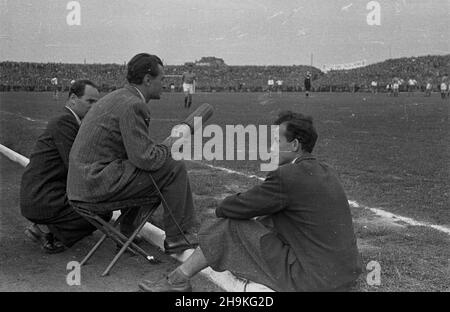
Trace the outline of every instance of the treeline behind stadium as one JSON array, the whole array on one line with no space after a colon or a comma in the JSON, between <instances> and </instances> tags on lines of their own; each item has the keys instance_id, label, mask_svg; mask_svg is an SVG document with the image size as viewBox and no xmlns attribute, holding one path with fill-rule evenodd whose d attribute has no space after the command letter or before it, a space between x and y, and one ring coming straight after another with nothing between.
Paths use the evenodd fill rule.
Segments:
<instances>
[{"instance_id":1,"label":"treeline behind stadium","mask_svg":"<svg viewBox=\"0 0 450 312\"><path fill-rule=\"evenodd\" d=\"M312 72L313 91L333 91L352 92L369 90L371 81L377 81L380 91L396 77L406 80L410 78L416 79L419 83L420 88L424 88L428 80L436 87L442 78L450 72L450 55L442 56L428 56L393 59L352 70L332 71L325 73L314 67L301 65L287 66L196 66L194 70L198 78L196 90L204 92L257 92L266 90L269 77L283 81L282 91L303 91L303 81L307 71ZM0 62L0 91L50 91L54 89L49 80L54 77L58 78L60 91L68 91L71 80L84 79L95 81L103 92L108 92L121 87L125 84L126 66L115 64L73 64L51 63L7 62ZM172 83L175 85L175 91L182 91L181 79L170 75L180 75L186 70L185 66L165 65L165 73L170 76L165 79L165 87L168 92Z\"/></svg>"}]
</instances>

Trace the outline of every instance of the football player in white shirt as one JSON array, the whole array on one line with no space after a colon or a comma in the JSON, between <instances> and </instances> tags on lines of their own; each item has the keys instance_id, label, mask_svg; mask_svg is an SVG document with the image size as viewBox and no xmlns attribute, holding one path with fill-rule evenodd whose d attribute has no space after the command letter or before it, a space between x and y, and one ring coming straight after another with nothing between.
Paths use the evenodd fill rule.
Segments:
<instances>
[{"instance_id":1,"label":"football player in white shirt","mask_svg":"<svg viewBox=\"0 0 450 312\"><path fill-rule=\"evenodd\" d=\"M392 84L390 83L389 82L386 86L386 91L388 92L388 96L392 96Z\"/></svg>"},{"instance_id":2,"label":"football player in white shirt","mask_svg":"<svg viewBox=\"0 0 450 312\"><path fill-rule=\"evenodd\" d=\"M270 97L271 95L271 93L274 87L274 81L272 77L269 77L269 79L267 83L268 85L268 91Z\"/></svg>"},{"instance_id":3,"label":"football player in white shirt","mask_svg":"<svg viewBox=\"0 0 450 312\"><path fill-rule=\"evenodd\" d=\"M447 89L448 87L445 81L443 80L440 85L441 96L442 100L443 98L444 100L447 94Z\"/></svg>"},{"instance_id":4,"label":"football player in white shirt","mask_svg":"<svg viewBox=\"0 0 450 312\"><path fill-rule=\"evenodd\" d=\"M426 85L425 94L426 97L430 97L431 95L432 89L432 85L430 80L429 80Z\"/></svg>"},{"instance_id":5,"label":"football player in white shirt","mask_svg":"<svg viewBox=\"0 0 450 312\"><path fill-rule=\"evenodd\" d=\"M417 81L415 79L411 78L408 81L408 96L414 95L413 94L414 90L415 92L415 87L417 83Z\"/></svg>"},{"instance_id":6,"label":"football player in white shirt","mask_svg":"<svg viewBox=\"0 0 450 312\"><path fill-rule=\"evenodd\" d=\"M192 103L192 96L195 92L195 86L197 78L196 74L193 71L193 64L188 64L187 69L187 71L183 73L182 77L183 87L183 91L185 96L184 101L184 107L189 109L191 107Z\"/></svg>"},{"instance_id":7,"label":"football player in white shirt","mask_svg":"<svg viewBox=\"0 0 450 312\"><path fill-rule=\"evenodd\" d=\"M377 81L372 81L371 84L372 89L372 93L375 94L377 93L377 85L378 87Z\"/></svg>"},{"instance_id":8,"label":"football player in white shirt","mask_svg":"<svg viewBox=\"0 0 450 312\"><path fill-rule=\"evenodd\" d=\"M55 77L51 79L51 83L53 87L53 97L56 101L58 98L58 79L59 78Z\"/></svg>"},{"instance_id":9,"label":"football player in white shirt","mask_svg":"<svg viewBox=\"0 0 450 312\"><path fill-rule=\"evenodd\" d=\"M393 93L394 97L397 97L399 95L399 91L400 81L398 79L394 79L393 83L392 84Z\"/></svg>"},{"instance_id":10,"label":"football player in white shirt","mask_svg":"<svg viewBox=\"0 0 450 312\"><path fill-rule=\"evenodd\" d=\"M277 89L278 94L281 94L282 92L282 87L283 81L279 79L276 81Z\"/></svg>"}]
</instances>

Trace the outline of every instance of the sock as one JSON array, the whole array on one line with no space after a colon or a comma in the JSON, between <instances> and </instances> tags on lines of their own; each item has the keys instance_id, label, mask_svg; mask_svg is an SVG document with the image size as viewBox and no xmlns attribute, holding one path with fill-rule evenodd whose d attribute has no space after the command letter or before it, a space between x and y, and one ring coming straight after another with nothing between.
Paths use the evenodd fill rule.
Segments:
<instances>
[{"instance_id":1,"label":"sock","mask_svg":"<svg viewBox=\"0 0 450 312\"><path fill-rule=\"evenodd\" d=\"M181 267L177 267L175 270L170 273L169 272L168 279L169 283L174 284L180 284L188 282L190 278L179 268Z\"/></svg>"},{"instance_id":2,"label":"sock","mask_svg":"<svg viewBox=\"0 0 450 312\"><path fill-rule=\"evenodd\" d=\"M39 224L35 224L38 229L42 232L46 234L50 233L50 232L49 228L45 225Z\"/></svg>"}]
</instances>

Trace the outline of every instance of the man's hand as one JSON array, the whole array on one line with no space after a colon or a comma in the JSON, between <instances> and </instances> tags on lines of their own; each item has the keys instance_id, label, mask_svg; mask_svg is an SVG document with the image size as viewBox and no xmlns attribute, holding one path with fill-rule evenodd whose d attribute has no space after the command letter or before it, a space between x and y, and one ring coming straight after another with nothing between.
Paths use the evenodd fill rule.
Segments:
<instances>
[{"instance_id":1,"label":"man's hand","mask_svg":"<svg viewBox=\"0 0 450 312\"><path fill-rule=\"evenodd\" d=\"M173 144L179 140L184 139L188 141L196 128L202 131L201 128L202 122L206 122L213 115L214 109L210 104L204 103L193 112L185 119L183 124L178 124L172 128L171 136L165 139L162 144L166 145L171 149ZM194 121L198 121L195 125ZM197 118L194 117L201 117Z\"/></svg>"},{"instance_id":2,"label":"man's hand","mask_svg":"<svg viewBox=\"0 0 450 312\"><path fill-rule=\"evenodd\" d=\"M190 138L191 134L191 130L189 126L185 124L180 124L173 127L171 132L171 136L167 137L162 143L171 149L173 144L179 140L187 140Z\"/></svg>"}]
</instances>

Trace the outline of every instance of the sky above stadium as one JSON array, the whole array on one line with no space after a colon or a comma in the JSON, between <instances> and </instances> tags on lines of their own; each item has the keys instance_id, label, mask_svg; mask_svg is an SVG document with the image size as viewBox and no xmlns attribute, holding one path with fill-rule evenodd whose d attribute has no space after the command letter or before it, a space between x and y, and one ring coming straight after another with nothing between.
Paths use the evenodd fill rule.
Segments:
<instances>
[{"instance_id":1,"label":"sky above stadium","mask_svg":"<svg viewBox=\"0 0 450 312\"><path fill-rule=\"evenodd\" d=\"M166 64L181 64L199 59L203 56L214 56L223 58L228 65L279 65L310 64L313 53L313 65L320 68L324 65L357 62L365 59L369 63L400 57L450 53L449 38L450 0L313 0L142 0L78 0L79 12L65 0L0 0L0 60L50 62L93 63L123 63L139 52L147 52L159 55Z\"/></svg>"}]
</instances>

